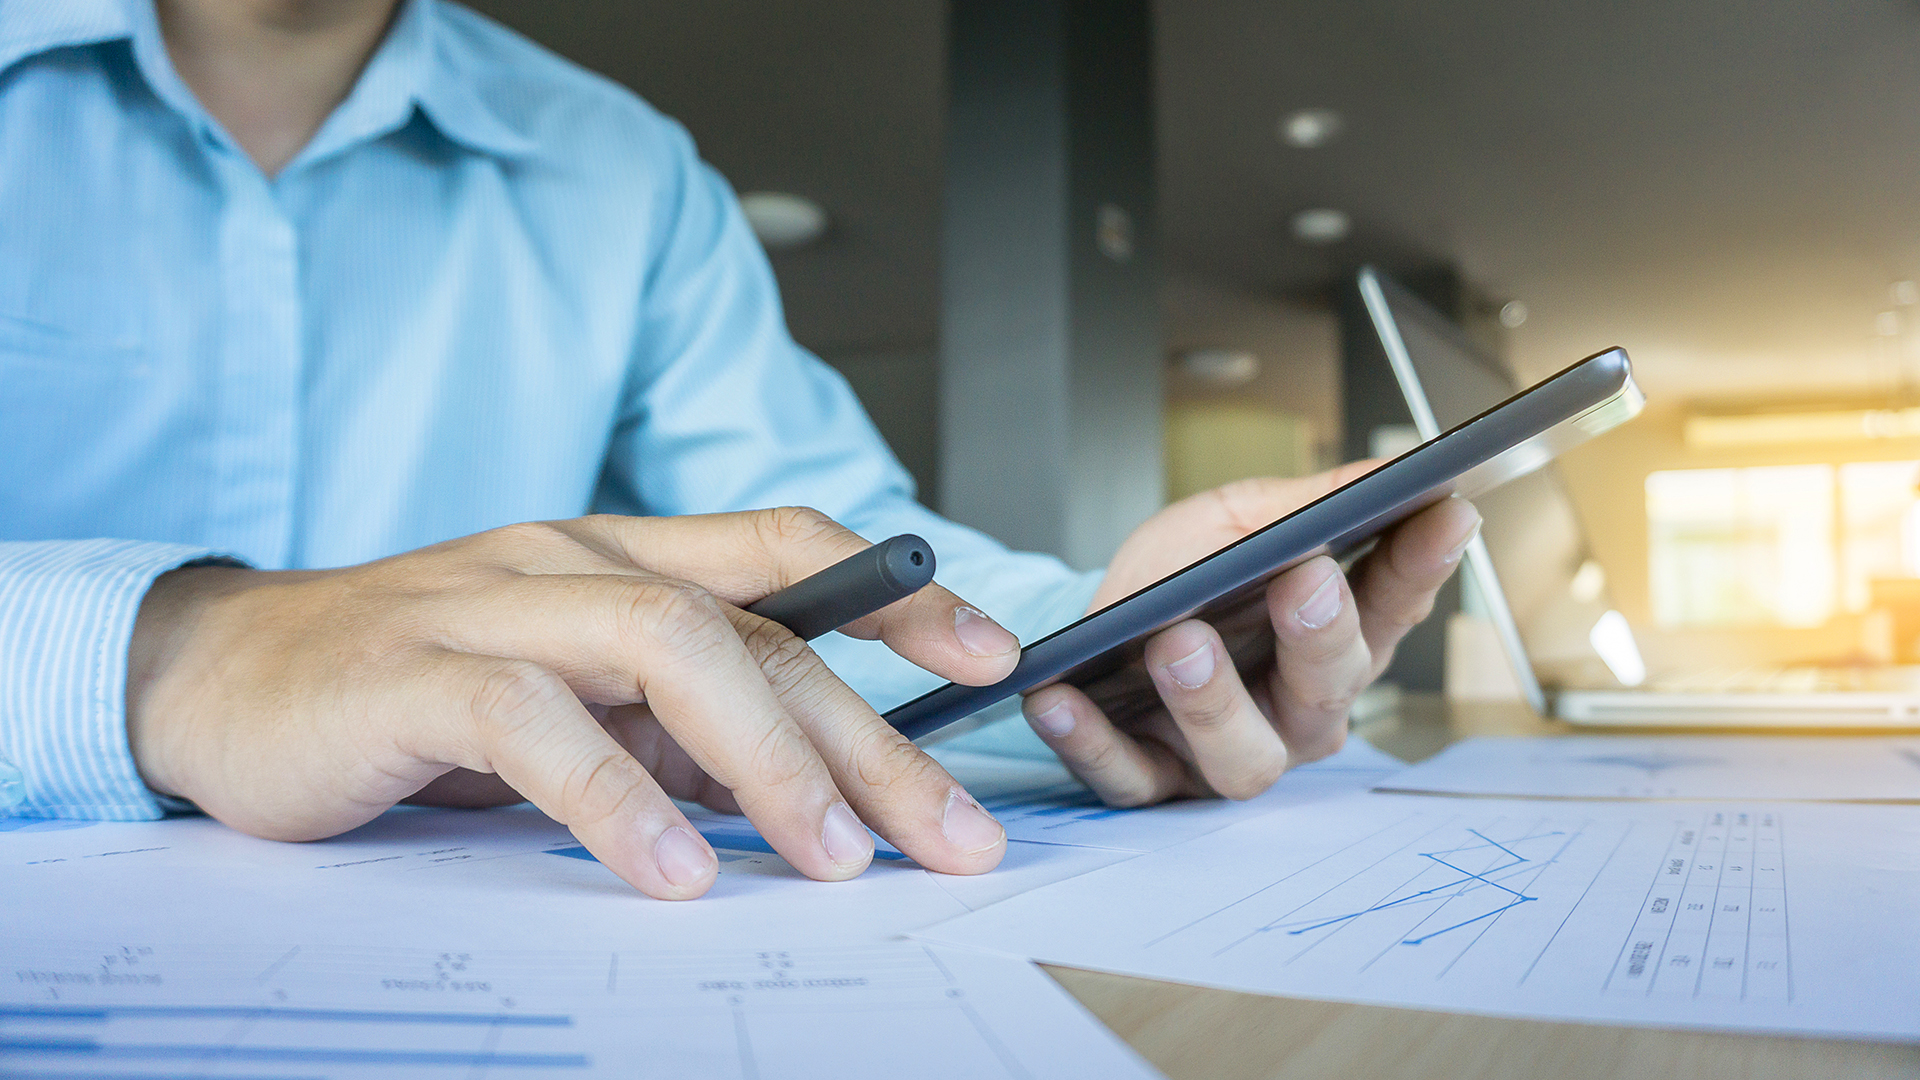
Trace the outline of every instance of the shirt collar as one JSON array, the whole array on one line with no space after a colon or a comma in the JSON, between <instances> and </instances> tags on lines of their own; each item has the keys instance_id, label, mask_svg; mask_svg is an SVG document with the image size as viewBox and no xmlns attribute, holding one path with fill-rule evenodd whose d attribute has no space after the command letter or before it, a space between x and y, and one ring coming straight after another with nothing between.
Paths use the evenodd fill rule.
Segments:
<instances>
[{"instance_id":1,"label":"shirt collar","mask_svg":"<svg viewBox=\"0 0 1920 1080\"><path fill-rule=\"evenodd\" d=\"M446 24L438 15L438 0L408 0L410 8L419 9L432 58L413 92L420 108L446 137L477 152L511 159L531 154L539 147L535 140L512 127L482 98L479 89L485 64L462 37L449 32Z\"/></svg>"},{"instance_id":2,"label":"shirt collar","mask_svg":"<svg viewBox=\"0 0 1920 1080\"><path fill-rule=\"evenodd\" d=\"M512 159L534 151L536 142L512 128L483 101L472 82L470 69L477 66L458 36L444 32L437 0L403 0L392 26L351 91L288 168L292 170L405 127L417 109L446 138L475 152ZM7 0L0 4L0 72L30 56L56 49L130 38L136 62L149 85L171 108L198 124L218 128L173 69L159 31L151 0Z\"/></svg>"},{"instance_id":3,"label":"shirt collar","mask_svg":"<svg viewBox=\"0 0 1920 1080\"><path fill-rule=\"evenodd\" d=\"M289 168L294 168L404 127L418 109L445 137L476 152L503 157L516 157L532 151L534 143L509 127L480 100L462 69L458 39L444 31L437 0L403 0L392 26L351 91Z\"/></svg>"},{"instance_id":4,"label":"shirt collar","mask_svg":"<svg viewBox=\"0 0 1920 1080\"><path fill-rule=\"evenodd\" d=\"M58 48L87 45L127 37L132 31L120 0L12 0L0 6L0 73L25 58Z\"/></svg>"}]
</instances>

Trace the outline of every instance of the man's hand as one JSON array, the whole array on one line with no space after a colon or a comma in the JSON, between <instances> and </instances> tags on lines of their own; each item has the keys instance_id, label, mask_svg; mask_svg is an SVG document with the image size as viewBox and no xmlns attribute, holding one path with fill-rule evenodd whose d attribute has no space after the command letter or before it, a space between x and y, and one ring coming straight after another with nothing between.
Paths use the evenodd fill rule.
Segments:
<instances>
[{"instance_id":1,"label":"man's hand","mask_svg":"<svg viewBox=\"0 0 1920 1080\"><path fill-rule=\"evenodd\" d=\"M599 860L642 891L660 898L694 898L711 886L718 863L668 795L747 814L788 862L818 880L855 877L872 859L871 826L929 870L974 874L994 867L1004 852L1004 831L943 769L896 732L786 629L739 609L868 545L815 511L786 510L663 519L603 517L508 527L342 571L268 573L211 566L165 574L142 604L129 661L128 734L143 777L157 791L189 799L220 820L255 835L292 840L322 838L360 825L405 798L470 806L529 800L570 829ZM981 685L1005 677L1018 659L1014 636L935 584L846 628L946 678Z\"/></svg>"},{"instance_id":2,"label":"man's hand","mask_svg":"<svg viewBox=\"0 0 1920 1080\"><path fill-rule=\"evenodd\" d=\"M1266 589L1263 606L1219 627L1188 619L1148 639L1141 667L1121 672L1084 692L1061 683L1030 693L1023 708L1032 726L1074 772L1111 805L1137 806L1182 796L1250 798L1269 788L1290 764L1318 759L1340 749L1352 700L1385 668L1399 639L1431 611L1436 591L1453 570L1479 525L1479 514L1463 500L1447 499L1400 524L1355 566L1350 582L1333 559L1322 555L1275 577ZM1363 461L1310 478L1241 481L1176 503L1142 524L1118 550L1090 610L1096 610L1256 530L1377 465Z\"/></svg>"}]
</instances>

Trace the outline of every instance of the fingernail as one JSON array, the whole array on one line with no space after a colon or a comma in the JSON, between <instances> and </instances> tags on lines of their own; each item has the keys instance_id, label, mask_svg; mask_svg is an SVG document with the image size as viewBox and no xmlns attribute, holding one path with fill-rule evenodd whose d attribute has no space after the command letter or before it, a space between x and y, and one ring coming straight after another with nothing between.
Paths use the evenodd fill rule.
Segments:
<instances>
[{"instance_id":1,"label":"fingernail","mask_svg":"<svg viewBox=\"0 0 1920 1080\"><path fill-rule=\"evenodd\" d=\"M1296 617L1303 626L1309 629L1320 629L1330 624L1340 613L1342 603L1339 586L1340 576L1337 572L1329 575L1325 582L1313 592L1306 602L1296 611Z\"/></svg>"},{"instance_id":2,"label":"fingernail","mask_svg":"<svg viewBox=\"0 0 1920 1080\"><path fill-rule=\"evenodd\" d=\"M965 651L976 657L998 657L1019 649L1019 642L1015 636L983 613L970 607L962 606L955 609L955 632Z\"/></svg>"},{"instance_id":3,"label":"fingernail","mask_svg":"<svg viewBox=\"0 0 1920 1080\"><path fill-rule=\"evenodd\" d=\"M1175 682L1188 689L1199 689L1209 681L1214 671L1215 659L1211 643L1205 643L1189 655L1168 664L1165 669Z\"/></svg>"},{"instance_id":4,"label":"fingernail","mask_svg":"<svg viewBox=\"0 0 1920 1080\"><path fill-rule=\"evenodd\" d=\"M1458 562L1472 542L1479 534L1481 527L1481 521L1477 518L1474 524L1465 537L1458 542L1442 559L1442 565L1452 565Z\"/></svg>"},{"instance_id":5,"label":"fingernail","mask_svg":"<svg viewBox=\"0 0 1920 1080\"><path fill-rule=\"evenodd\" d=\"M1005 835L1002 827L958 787L951 789L944 814L943 833L950 843L962 853L971 854L987 850L1000 843Z\"/></svg>"},{"instance_id":6,"label":"fingernail","mask_svg":"<svg viewBox=\"0 0 1920 1080\"><path fill-rule=\"evenodd\" d=\"M845 803L835 803L825 814L823 832L823 845L831 861L843 868L864 866L871 858L874 851L874 842L871 834Z\"/></svg>"},{"instance_id":7,"label":"fingernail","mask_svg":"<svg viewBox=\"0 0 1920 1080\"><path fill-rule=\"evenodd\" d=\"M1067 703L1061 702L1035 716L1033 722L1045 733L1057 738L1067 736L1073 729L1076 722Z\"/></svg>"},{"instance_id":8,"label":"fingernail","mask_svg":"<svg viewBox=\"0 0 1920 1080\"><path fill-rule=\"evenodd\" d=\"M656 862L664 878L673 886L682 887L697 883L714 868L714 857L704 843L683 827L673 826L663 832L656 841L655 850Z\"/></svg>"}]
</instances>

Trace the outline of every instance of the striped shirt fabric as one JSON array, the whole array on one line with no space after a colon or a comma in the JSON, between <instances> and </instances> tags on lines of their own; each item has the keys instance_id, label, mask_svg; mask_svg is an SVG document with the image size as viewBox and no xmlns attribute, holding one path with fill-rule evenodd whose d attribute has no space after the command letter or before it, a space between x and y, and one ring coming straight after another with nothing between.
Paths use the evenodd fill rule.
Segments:
<instances>
[{"instance_id":1,"label":"striped shirt fabric","mask_svg":"<svg viewBox=\"0 0 1920 1080\"><path fill-rule=\"evenodd\" d=\"M265 569L346 566L513 522L600 513L686 514L779 505L815 505L871 539L917 531L938 551L942 581L1028 641L1080 614L1097 581L1045 556L1017 553L925 509L842 379L789 338L770 271L725 182L699 160L685 131L630 94L452 3L408 0L350 95L280 175L264 177L172 71L149 0L5 0L0 3L0 755L25 774L24 814L128 819L159 816L168 807L141 783L124 734L126 651L141 598L160 573L217 556ZM883 709L938 681L874 644L830 635L817 650L851 685Z\"/></svg>"}]
</instances>

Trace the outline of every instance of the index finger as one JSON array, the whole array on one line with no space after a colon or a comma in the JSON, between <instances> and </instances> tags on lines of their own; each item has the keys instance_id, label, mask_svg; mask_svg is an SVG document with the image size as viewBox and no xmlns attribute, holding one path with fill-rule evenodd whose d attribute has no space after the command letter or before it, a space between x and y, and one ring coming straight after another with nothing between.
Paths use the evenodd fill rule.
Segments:
<instances>
[{"instance_id":1,"label":"index finger","mask_svg":"<svg viewBox=\"0 0 1920 1080\"><path fill-rule=\"evenodd\" d=\"M531 575L496 585L470 604L464 624L448 636L452 645L469 651L521 658L541 667L583 700L617 704L644 701L672 738L706 774L733 792L739 805L786 861L810 876L829 881L855 876L864 869L873 851L871 837L845 799L810 740L774 694L767 677L730 621L727 606L696 585L651 574L597 576Z\"/></svg>"},{"instance_id":2,"label":"index finger","mask_svg":"<svg viewBox=\"0 0 1920 1080\"><path fill-rule=\"evenodd\" d=\"M603 865L645 893L663 899L688 899L703 894L712 884L719 865L709 846L652 778L593 719L561 679L531 662L442 650L430 657L436 679L421 679L420 715L439 721L429 727L441 735L421 756L497 775L553 819L567 826Z\"/></svg>"},{"instance_id":3,"label":"index finger","mask_svg":"<svg viewBox=\"0 0 1920 1080\"><path fill-rule=\"evenodd\" d=\"M654 518L599 517L585 520L589 542L597 542L605 554L671 577L696 582L716 596L742 608L873 545L823 513L807 508L786 507L740 513ZM936 583L841 629L853 637L883 640L893 651L927 671L970 686L991 684L1009 675L1019 656L1019 640L987 615Z\"/></svg>"},{"instance_id":4,"label":"index finger","mask_svg":"<svg viewBox=\"0 0 1920 1080\"><path fill-rule=\"evenodd\" d=\"M1481 517L1468 501L1455 497L1431 506L1403 522L1353 570L1351 582L1362 633L1373 655L1375 675L1384 668L1399 640L1432 611L1437 590L1453 572L1468 544L1477 535Z\"/></svg>"}]
</instances>

